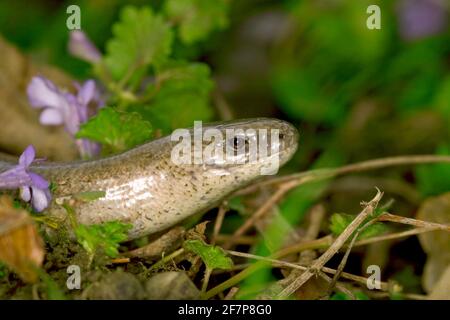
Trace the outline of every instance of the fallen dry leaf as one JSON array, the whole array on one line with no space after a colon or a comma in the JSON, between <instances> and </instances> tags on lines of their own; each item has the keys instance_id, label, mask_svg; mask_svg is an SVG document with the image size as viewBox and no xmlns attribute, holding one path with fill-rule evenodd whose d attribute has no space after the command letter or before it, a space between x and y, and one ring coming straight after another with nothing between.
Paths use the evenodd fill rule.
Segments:
<instances>
[{"instance_id":1,"label":"fallen dry leaf","mask_svg":"<svg viewBox=\"0 0 450 320\"><path fill-rule=\"evenodd\" d=\"M427 292L433 292L435 286L450 264L450 233L445 231L434 231L432 232L424 233L419 235L419 239L422 246L428 257L426 262L422 279L422 285ZM446 193L440 196L431 198L426 200L419 209L417 216L417 219L444 224L450 224L450 193Z\"/></svg>"},{"instance_id":2,"label":"fallen dry leaf","mask_svg":"<svg viewBox=\"0 0 450 320\"><path fill-rule=\"evenodd\" d=\"M434 300L450 300L450 266L449 264L441 276L435 284L433 289L429 295L428 298Z\"/></svg>"},{"instance_id":3,"label":"fallen dry leaf","mask_svg":"<svg viewBox=\"0 0 450 320\"><path fill-rule=\"evenodd\" d=\"M42 239L37 231L33 220L25 210L14 208L11 198L5 195L0 197L0 260L10 267L13 270L26 282L33 283L38 280L38 275L35 267L41 267L45 253Z\"/></svg>"},{"instance_id":4,"label":"fallen dry leaf","mask_svg":"<svg viewBox=\"0 0 450 320\"><path fill-rule=\"evenodd\" d=\"M39 157L46 157L52 160L66 161L78 158L78 153L73 139L67 134L62 126L44 126L39 123L39 115L40 111L31 107L28 101L26 90L28 84L33 76L42 75L63 88L73 89L73 81L70 77L57 68L35 63L0 36L0 51L2 55L0 62L0 149L11 154L20 154L29 144L33 144L37 151Z\"/></svg>"}]
</instances>

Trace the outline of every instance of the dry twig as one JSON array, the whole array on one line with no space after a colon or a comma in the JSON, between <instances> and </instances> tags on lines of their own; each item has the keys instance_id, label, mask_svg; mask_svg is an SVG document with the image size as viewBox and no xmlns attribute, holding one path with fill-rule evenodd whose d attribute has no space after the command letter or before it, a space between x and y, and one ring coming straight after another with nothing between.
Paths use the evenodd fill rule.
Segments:
<instances>
[{"instance_id":1,"label":"dry twig","mask_svg":"<svg viewBox=\"0 0 450 320\"><path fill-rule=\"evenodd\" d=\"M366 205L364 209L347 227L336 239L330 247L317 259L314 262L309 269L296 279L279 294L279 298L284 298L289 296L299 288L315 274L319 270L337 253L347 240L357 229L373 212L377 206L383 194L378 189L376 196Z\"/></svg>"},{"instance_id":2,"label":"dry twig","mask_svg":"<svg viewBox=\"0 0 450 320\"><path fill-rule=\"evenodd\" d=\"M219 235L221 227L223 223L224 218L227 211L226 208L226 204L224 203L222 203L219 208L218 212L214 226L213 234L210 242L213 246L216 243L218 235Z\"/></svg>"}]
</instances>

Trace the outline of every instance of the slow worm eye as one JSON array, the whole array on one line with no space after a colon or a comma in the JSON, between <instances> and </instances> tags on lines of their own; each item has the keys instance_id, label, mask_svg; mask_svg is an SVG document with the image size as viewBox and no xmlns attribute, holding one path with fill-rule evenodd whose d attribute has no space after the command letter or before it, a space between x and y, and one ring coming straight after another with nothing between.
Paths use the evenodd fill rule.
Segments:
<instances>
[{"instance_id":1,"label":"slow worm eye","mask_svg":"<svg viewBox=\"0 0 450 320\"><path fill-rule=\"evenodd\" d=\"M248 146L249 141L248 143L248 138L244 137L233 137L229 142L232 148L236 151Z\"/></svg>"}]
</instances>

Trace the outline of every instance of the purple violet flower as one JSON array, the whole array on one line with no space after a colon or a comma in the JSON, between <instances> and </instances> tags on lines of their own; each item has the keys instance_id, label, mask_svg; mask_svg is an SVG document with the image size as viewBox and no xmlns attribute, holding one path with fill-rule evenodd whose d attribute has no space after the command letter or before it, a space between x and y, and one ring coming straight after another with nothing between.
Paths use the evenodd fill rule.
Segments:
<instances>
[{"instance_id":1,"label":"purple violet flower","mask_svg":"<svg viewBox=\"0 0 450 320\"><path fill-rule=\"evenodd\" d=\"M436 34L445 30L448 22L448 8L445 4L445 0L402 0L398 3L399 25L399 31L403 39L412 40L422 38Z\"/></svg>"},{"instance_id":2,"label":"purple violet flower","mask_svg":"<svg viewBox=\"0 0 450 320\"><path fill-rule=\"evenodd\" d=\"M98 109L104 105L101 99L94 80L88 80L82 85L76 83L75 86L78 91L76 95L62 91L58 88L49 80L41 76L35 76L31 81L27 88L27 92L30 103L34 108L41 108L43 110L40 116L40 122L44 125L64 125L67 132L73 136L79 131L80 125L88 121L89 118L95 114ZM95 155L99 152L99 145L88 140L82 139L75 141L82 157L91 157ZM96 102L96 109L88 108L91 101Z\"/></svg>"},{"instance_id":3,"label":"purple violet flower","mask_svg":"<svg viewBox=\"0 0 450 320\"><path fill-rule=\"evenodd\" d=\"M39 175L30 171L29 172L29 167L35 159L35 148L30 144L20 156L18 165L17 165L6 171L0 173L0 189L16 189L20 188L20 194L22 199L27 202L31 202L34 209L39 212L47 208L51 200L51 194L49 188L49 182Z\"/></svg>"},{"instance_id":4,"label":"purple violet flower","mask_svg":"<svg viewBox=\"0 0 450 320\"><path fill-rule=\"evenodd\" d=\"M102 56L100 52L83 31L79 30L74 30L70 32L69 39L68 49L70 53L74 56L91 63L96 63L100 61Z\"/></svg>"}]
</instances>

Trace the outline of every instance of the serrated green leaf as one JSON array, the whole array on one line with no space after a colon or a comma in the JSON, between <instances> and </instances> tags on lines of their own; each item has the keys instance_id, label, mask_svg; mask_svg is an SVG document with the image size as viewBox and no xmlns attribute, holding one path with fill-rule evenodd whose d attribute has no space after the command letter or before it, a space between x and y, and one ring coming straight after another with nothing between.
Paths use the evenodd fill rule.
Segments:
<instances>
[{"instance_id":1,"label":"serrated green leaf","mask_svg":"<svg viewBox=\"0 0 450 320\"><path fill-rule=\"evenodd\" d=\"M114 36L106 45L106 54L104 62L114 79L118 81L122 79L130 70L137 72L151 65L155 66L163 62L169 55L171 51L172 37L172 31L168 25L161 16L154 14L150 7L136 8L132 6L127 6L121 12L120 17L120 21L114 24L112 31Z\"/></svg>"},{"instance_id":2,"label":"serrated green leaf","mask_svg":"<svg viewBox=\"0 0 450 320\"><path fill-rule=\"evenodd\" d=\"M210 99L209 94L213 87L213 83L210 77L210 70L207 65L200 63L189 63L179 61L172 62L157 70L156 76L158 80L158 84L149 88L149 91L155 94L147 107L138 106L131 109L142 114L144 118L148 120L164 133L166 134L177 128L193 126L193 121L198 120L207 121L211 119L213 114L210 105Z\"/></svg>"},{"instance_id":3,"label":"serrated green leaf","mask_svg":"<svg viewBox=\"0 0 450 320\"><path fill-rule=\"evenodd\" d=\"M187 240L184 244L185 249L191 251L200 256L203 261L209 269L222 269L226 270L232 268L233 262L220 247L209 245L199 240Z\"/></svg>"},{"instance_id":4,"label":"serrated green leaf","mask_svg":"<svg viewBox=\"0 0 450 320\"><path fill-rule=\"evenodd\" d=\"M212 31L224 29L229 24L228 16L229 5L227 0L217 0L213 1L209 0L168 0L165 4L165 10L169 18L179 24L179 36L183 43L187 44L191 44L197 41L203 40L208 37Z\"/></svg>"},{"instance_id":5,"label":"serrated green leaf","mask_svg":"<svg viewBox=\"0 0 450 320\"><path fill-rule=\"evenodd\" d=\"M87 225L79 224L75 229L77 240L89 254L93 255L98 248L102 248L107 256L114 258L118 256L119 243L127 240L127 232L133 226L130 224L126 224L116 221L111 221L103 224L93 225Z\"/></svg>"},{"instance_id":6,"label":"serrated green leaf","mask_svg":"<svg viewBox=\"0 0 450 320\"><path fill-rule=\"evenodd\" d=\"M335 235L340 235L351 222L354 218L347 215L334 213L331 217L330 220L330 228L331 232Z\"/></svg>"},{"instance_id":7,"label":"serrated green leaf","mask_svg":"<svg viewBox=\"0 0 450 320\"><path fill-rule=\"evenodd\" d=\"M330 221L330 229L335 236L337 236L341 234L353 220L354 220L355 216L339 213L336 213L331 216ZM360 233L357 239L364 239L379 235L384 233L387 231L387 227L384 223L377 222L367 227L362 231Z\"/></svg>"},{"instance_id":8,"label":"serrated green leaf","mask_svg":"<svg viewBox=\"0 0 450 320\"><path fill-rule=\"evenodd\" d=\"M151 124L147 121L143 120L141 116L137 113L131 112L120 112L108 107L100 110L96 116L90 119L87 123L83 124L77 134L77 138L85 138L102 143L104 153L114 153L124 151L144 142L151 138L152 130Z\"/></svg>"}]
</instances>

